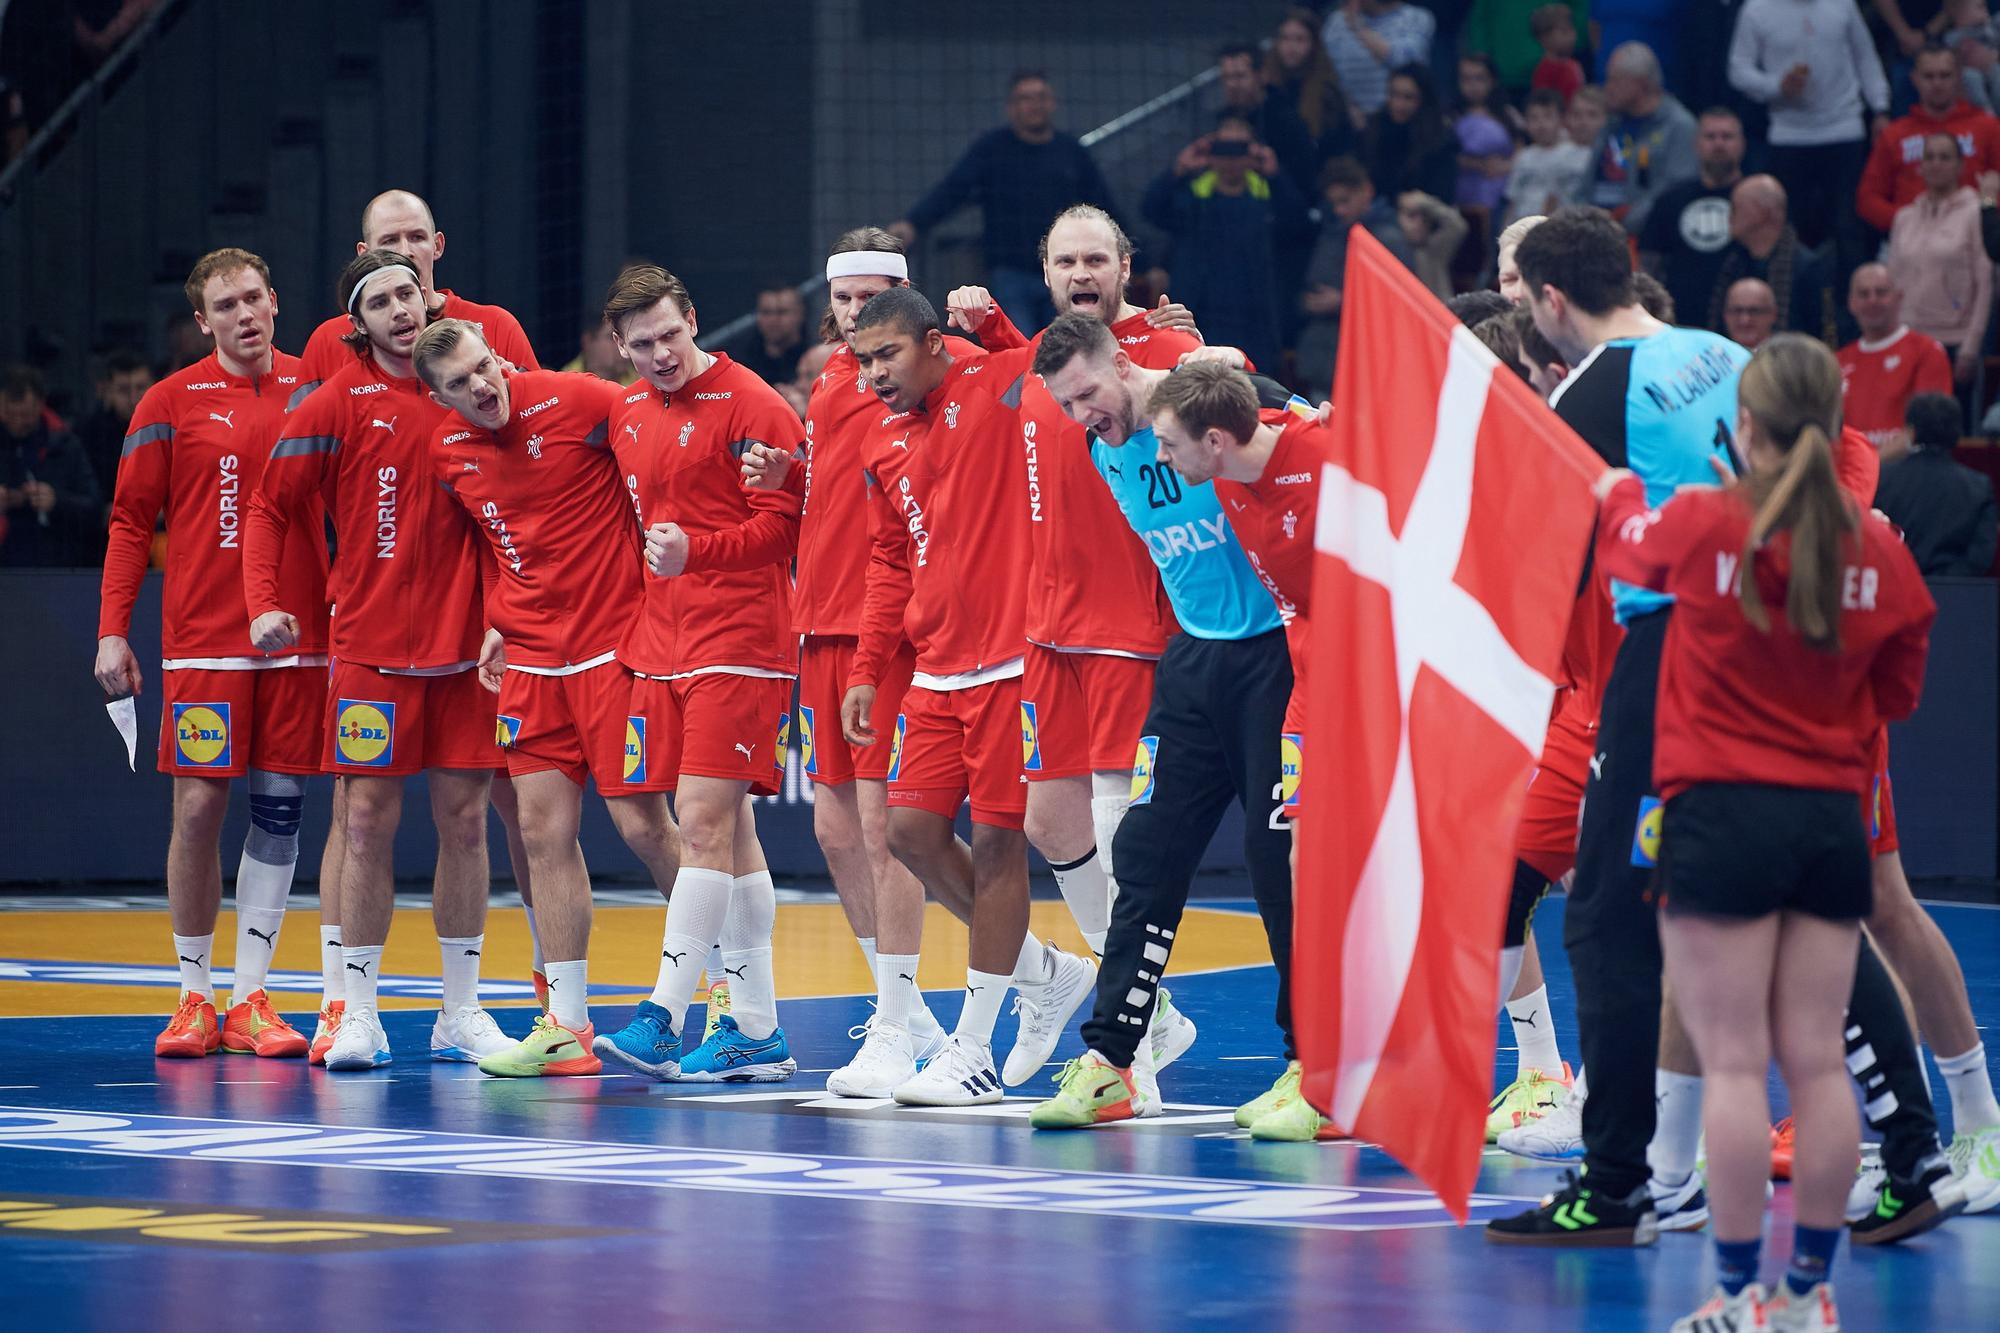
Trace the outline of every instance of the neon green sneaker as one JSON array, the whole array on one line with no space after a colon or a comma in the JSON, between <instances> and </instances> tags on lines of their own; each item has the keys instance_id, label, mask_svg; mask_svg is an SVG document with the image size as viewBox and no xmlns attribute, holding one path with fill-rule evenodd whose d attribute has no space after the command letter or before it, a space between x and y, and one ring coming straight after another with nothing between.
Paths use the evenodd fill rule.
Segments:
<instances>
[{"instance_id":1,"label":"neon green sneaker","mask_svg":"<svg viewBox=\"0 0 2000 1333\"><path fill-rule=\"evenodd\" d=\"M1956 1133L1948 1150L1951 1172L1963 1185L1968 1201L1965 1211L1970 1214L1988 1211L2000 1205L2000 1128L1987 1128Z\"/></svg>"},{"instance_id":2,"label":"neon green sneaker","mask_svg":"<svg viewBox=\"0 0 2000 1333\"><path fill-rule=\"evenodd\" d=\"M729 981L711 982L707 999L705 1023L701 1044L705 1044L713 1037L719 1026L722 1017L731 1013Z\"/></svg>"},{"instance_id":3,"label":"neon green sneaker","mask_svg":"<svg viewBox=\"0 0 2000 1333\"><path fill-rule=\"evenodd\" d=\"M527 1037L513 1048L481 1059L477 1065L484 1074L496 1077L530 1077L597 1074L602 1072L602 1061L591 1051L595 1036L594 1025L587 1024L580 1032L563 1027L550 1013L539 1016Z\"/></svg>"},{"instance_id":4,"label":"neon green sneaker","mask_svg":"<svg viewBox=\"0 0 2000 1333\"><path fill-rule=\"evenodd\" d=\"M1255 1120L1250 1127L1251 1138L1261 1141L1290 1142L1332 1141L1348 1137L1315 1109L1302 1094L1296 1082L1291 1093L1279 1101L1276 1106Z\"/></svg>"},{"instance_id":5,"label":"neon green sneaker","mask_svg":"<svg viewBox=\"0 0 2000 1333\"><path fill-rule=\"evenodd\" d=\"M1093 1050L1069 1061L1055 1078L1059 1088L1057 1095L1033 1107L1029 1123L1036 1129L1074 1129L1096 1124L1133 1118L1140 1113L1134 1106L1138 1096L1130 1070L1113 1067Z\"/></svg>"},{"instance_id":6,"label":"neon green sneaker","mask_svg":"<svg viewBox=\"0 0 2000 1333\"><path fill-rule=\"evenodd\" d=\"M1569 1065L1565 1061L1560 1079L1531 1068L1496 1096L1491 1103L1485 1129L1485 1141L1489 1144L1495 1143L1500 1133L1541 1118L1560 1105L1573 1081Z\"/></svg>"},{"instance_id":7,"label":"neon green sneaker","mask_svg":"<svg viewBox=\"0 0 2000 1333\"><path fill-rule=\"evenodd\" d=\"M1250 1128L1261 1118L1276 1108L1287 1096L1296 1095L1303 1067L1295 1060L1290 1062L1271 1089L1237 1109L1234 1116L1235 1124L1241 1128Z\"/></svg>"}]
</instances>

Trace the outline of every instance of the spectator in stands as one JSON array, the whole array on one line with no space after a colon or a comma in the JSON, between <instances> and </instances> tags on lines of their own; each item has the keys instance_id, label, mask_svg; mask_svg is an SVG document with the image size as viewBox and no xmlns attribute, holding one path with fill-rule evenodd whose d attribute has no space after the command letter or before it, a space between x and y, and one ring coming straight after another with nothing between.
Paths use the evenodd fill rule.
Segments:
<instances>
[{"instance_id":1,"label":"spectator in stands","mask_svg":"<svg viewBox=\"0 0 2000 1333\"><path fill-rule=\"evenodd\" d=\"M1536 89L1527 99L1525 116L1528 144L1517 152L1504 189L1505 203L1503 226L1530 215L1546 215L1565 204L1580 201L1593 160L1590 147L1572 142L1564 131L1562 95L1550 89Z\"/></svg>"},{"instance_id":2,"label":"spectator in stands","mask_svg":"<svg viewBox=\"0 0 2000 1333\"><path fill-rule=\"evenodd\" d=\"M1537 26L1542 9L1552 8L1571 24L1570 45L1574 47L1576 26L1587 20L1588 0L1575 0L1570 4L1549 6L1546 0L1473 0L1457 39L1460 53L1479 53L1490 57L1501 85L1517 96L1528 91L1544 51ZM1582 83L1582 72L1579 66L1571 91Z\"/></svg>"},{"instance_id":3,"label":"spectator in stands","mask_svg":"<svg viewBox=\"0 0 2000 1333\"><path fill-rule=\"evenodd\" d=\"M1775 293L1777 328L1831 340L1831 267L1825 258L1802 244L1790 221L1784 187L1771 175L1756 175L1740 181L1732 191L1730 207L1730 243L1723 254L1708 304L1706 328L1724 330L1724 305L1733 286L1745 277L1761 279ZM1698 310L1687 312L1691 319Z\"/></svg>"},{"instance_id":4,"label":"spectator in stands","mask_svg":"<svg viewBox=\"0 0 2000 1333\"><path fill-rule=\"evenodd\" d=\"M1530 81L1532 90L1554 90L1562 97L1565 107L1586 82L1583 66L1575 57L1580 19L1568 4L1545 3L1536 7L1531 15L1530 30L1540 52L1540 59L1534 67Z\"/></svg>"},{"instance_id":5,"label":"spectator in stands","mask_svg":"<svg viewBox=\"0 0 2000 1333\"><path fill-rule=\"evenodd\" d=\"M1443 300L1453 295L1451 263L1469 233L1467 221L1458 210L1431 195L1415 190L1406 192L1397 200L1397 219L1410 253L1409 266L1422 282Z\"/></svg>"},{"instance_id":6,"label":"spectator in stands","mask_svg":"<svg viewBox=\"0 0 2000 1333\"><path fill-rule=\"evenodd\" d=\"M1400 0L1343 0L1326 18L1320 35L1344 90L1355 108L1365 116L1379 112L1388 100L1391 73L1413 65L1427 64L1436 28L1435 16L1427 10Z\"/></svg>"},{"instance_id":7,"label":"spectator in stands","mask_svg":"<svg viewBox=\"0 0 2000 1333\"><path fill-rule=\"evenodd\" d=\"M1962 184L1973 185L1980 172L2000 171L2000 121L1962 98L1959 62L1953 51L1933 44L1919 51L1911 73L1919 102L1909 113L1891 122L1876 139L1856 194L1856 209L1860 219L1878 231L1889 232L1897 211L1926 191L1921 169L1925 136L1941 132L1954 135L1965 151Z\"/></svg>"},{"instance_id":8,"label":"spectator in stands","mask_svg":"<svg viewBox=\"0 0 2000 1333\"><path fill-rule=\"evenodd\" d=\"M1741 278L1728 287L1723 309L1723 330L1729 338L1752 352L1767 341L1776 330L1779 307L1774 291L1768 283L1756 278Z\"/></svg>"},{"instance_id":9,"label":"spectator in stands","mask_svg":"<svg viewBox=\"0 0 2000 1333\"><path fill-rule=\"evenodd\" d=\"M100 495L107 503L113 494L116 474L131 417L141 397L155 380L150 366L138 352L121 348L107 352L94 386L95 407L76 427L77 438L89 462Z\"/></svg>"},{"instance_id":10,"label":"spectator in stands","mask_svg":"<svg viewBox=\"0 0 2000 1333\"><path fill-rule=\"evenodd\" d=\"M1638 240L1642 264L1662 279L1677 306L1695 318L1704 318L1725 252L1731 240L1731 197L1742 176L1746 144L1741 119L1727 108L1719 107L1703 112L1698 122L1696 141L1700 172L1696 178L1678 183L1661 193Z\"/></svg>"},{"instance_id":11,"label":"spectator in stands","mask_svg":"<svg viewBox=\"0 0 2000 1333\"><path fill-rule=\"evenodd\" d=\"M1858 187L1873 134L1885 126L1890 103L1889 85L1861 15L1853 0L1745 0L1727 58L1730 84L1746 96L1769 107L1769 169L1786 188L1804 244L1817 249L1834 240L1842 274L1861 261L1865 239L1849 202Z\"/></svg>"},{"instance_id":12,"label":"spectator in stands","mask_svg":"<svg viewBox=\"0 0 2000 1333\"><path fill-rule=\"evenodd\" d=\"M208 355L214 348L213 340L199 328L191 311L182 308L169 318L165 327L166 356L163 372L168 373L188 366Z\"/></svg>"},{"instance_id":13,"label":"spectator in stands","mask_svg":"<svg viewBox=\"0 0 2000 1333\"><path fill-rule=\"evenodd\" d=\"M1218 55L1217 64L1224 114L1232 114L1248 125L1257 141L1269 147L1284 172L1295 181L1310 181L1318 163L1318 146L1299 117L1296 100L1265 84L1256 47L1246 44L1235 44L1223 48Z\"/></svg>"},{"instance_id":14,"label":"spectator in stands","mask_svg":"<svg viewBox=\"0 0 2000 1333\"><path fill-rule=\"evenodd\" d=\"M1873 505L1901 528L1906 543L1924 576L1984 576L1993 570L1996 547L1996 510L1991 478L1955 462L1952 451L1958 440L1960 417L1959 403L1947 394L1921 393L1911 399L1905 416L1915 448L1910 454L1883 467Z\"/></svg>"},{"instance_id":15,"label":"spectator in stands","mask_svg":"<svg viewBox=\"0 0 2000 1333\"><path fill-rule=\"evenodd\" d=\"M1378 195L1390 200L1413 188L1445 199L1456 191L1458 160L1456 143L1444 121L1430 72L1423 66L1413 64L1397 69L1391 77L1387 102L1371 116L1360 138L1360 153Z\"/></svg>"},{"instance_id":16,"label":"spectator in stands","mask_svg":"<svg viewBox=\"0 0 2000 1333\"><path fill-rule=\"evenodd\" d=\"M1660 61L1653 50L1640 42L1628 42L1611 52L1604 89L1606 105L1613 114L1605 154L1599 159L1599 176L1605 183L1616 186L1617 212L1630 234L1642 232L1657 197L1672 185L1699 175L1695 119L1663 86Z\"/></svg>"},{"instance_id":17,"label":"spectator in stands","mask_svg":"<svg viewBox=\"0 0 2000 1333\"><path fill-rule=\"evenodd\" d=\"M1108 184L1092 158L1075 137L1055 130L1056 96L1045 74L1030 70L1013 75L1007 102L1008 124L978 137L945 177L889 229L908 245L922 232L972 202L982 207L987 287L1016 324L1026 332L1036 332L1053 316L1037 251L1050 219L1074 203L1092 203L1115 215Z\"/></svg>"},{"instance_id":18,"label":"spectator in stands","mask_svg":"<svg viewBox=\"0 0 2000 1333\"><path fill-rule=\"evenodd\" d=\"M608 323L601 317L584 325L580 332L578 354L561 368L566 372L583 372L625 386L632 384L639 375L631 363L619 350Z\"/></svg>"},{"instance_id":19,"label":"spectator in stands","mask_svg":"<svg viewBox=\"0 0 2000 1333\"><path fill-rule=\"evenodd\" d=\"M1938 340L1952 357L1957 382L1972 384L1979 370L1991 301L1993 267L1984 250L1977 192L1962 184L1963 160L1956 136L1940 131L1923 139L1921 168L1926 191L1896 211L1887 251L1887 264L1905 299L1903 315L1911 327Z\"/></svg>"},{"instance_id":20,"label":"spectator in stands","mask_svg":"<svg viewBox=\"0 0 2000 1333\"><path fill-rule=\"evenodd\" d=\"M1353 158L1335 158L1322 167L1320 186L1325 205L1323 225L1309 264L1301 304L1305 319L1296 348L1297 378L1300 388L1323 397L1329 392L1337 350L1349 232L1356 225L1366 229L1408 265L1412 258L1393 206L1378 197L1366 170Z\"/></svg>"},{"instance_id":21,"label":"spectator in stands","mask_svg":"<svg viewBox=\"0 0 2000 1333\"><path fill-rule=\"evenodd\" d=\"M1458 182L1454 202L1478 220L1489 221L1500 209L1515 150L1515 127L1522 120L1499 87L1497 70L1489 56L1468 54L1458 61L1458 99L1451 127L1458 146Z\"/></svg>"},{"instance_id":22,"label":"spectator in stands","mask_svg":"<svg viewBox=\"0 0 2000 1333\"><path fill-rule=\"evenodd\" d=\"M42 375L28 366L14 365L0 369L0 530L0 567L57 567L87 565L102 558L104 502L92 474L91 465L76 437L66 431L52 431L45 419L46 391Z\"/></svg>"},{"instance_id":23,"label":"spectator in stands","mask_svg":"<svg viewBox=\"0 0 2000 1333\"><path fill-rule=\"evenodd\" d=\"M1249 122L1234 111L1224 111L1215 131L1184 147L1173 167L1150 184L1142 208L1147 221L1173 237L1173 297L1199 313L1204 338L1214 344L1239 347L1260 367L1278 367L1282 352L1276 254L1283 241L1303 242L1313 230L1304 198L1282 171L1272 148L1258 141Z\"/></svg>"},{"instance_id":24,"label":"spectator in stands","mask_svg":"<svg viewBox=\"0 0 2000 1333\"><path fill-rule=\"evenodd\" d=\"M807 414L810 397L814 382L824 370L836 344L816 341L800 356L794 380L776 387L780 394L795 410L803 420Z\"/></svg>"},{"instance_id":25,"label":"spectator in stands","mask_svg":"<svg viewBox=\"0 0 2000 1333\"><path fill-rule=\"evenodd\" d=\"M1682 38L1691 18L1688 0L1593 0L1591 8L1592 46L1601 76L1609 83L1612 64L1621 45L1642 44L1655 56L1660 70L1682 73L1679 57Z\"/></svg>"},{"instance_id":26,"label":"spectator in stands","mask_svg":"<svg viewBox=\"0 0 2000 1333\"><path fill-rule=\"evenodd\" d=\"M1980 200L1982 237L1988 257L2000 264L2000 172L1987 171L1979 174L1976 185Z\"/></svg>"},{"instance_id":27,"label":"spectator in stands","mask_svg":"<svg viewBox=\"0 0 2000 1333\"><path fill-rule=\"evenodd\" d=\"M1939 40L1958 55L1962 69L1962 91L1967 100L1984 110L1993 111L2000 103L2000 24L1995 23L1983 0L1950 0L1943 6L1947 25Z\"/></svg>"},{"instance_id":28,"label":"spectator in stands","mask_svg":"<svg viewBox=\"0 0 2000 1333\"><path fill-rule=\"evenodd\" d=\"M1844 424L1865 434L1886 460L1906 452L1905 408L1917 393L1952 393L1953 375L1950 359L1939 342L1902 322L1903 295L1887 265L1870 262L1857 268L1849 283L1848 309L1861 334L1837 353L1842 373Z\"/></svg>"},{"instance_id":29,"label":"spectator in stands","mask_svg":"<svg viewBox=\"0 0 2000 1333\"><path fill-rule=\"evenodd\" d=\"M799 358L806 349L805 310L803 299L795 287L780 283L761 289L757 295L754 329L731 356L771 385L788 383L794 379Z\"/></svg>"},{"instance_id":30,"label":"spectator in stands","mask_svg":"<svg viewBox=\"0 0 2000 1333\"><path fill-rule=\"evenodd\" d=\"M1314 144L1315 158L1307 169L1285 161L1283 152L1279 154L1281 166L1304 191L1316 180L1320 164L1332 157L1351 153L1360 121L1318 36L1318 16L1310 9L1294 6L1280 21L1263 64L1263 78L1272 95L1287 99Z\"/></svg>"}]
</instances>

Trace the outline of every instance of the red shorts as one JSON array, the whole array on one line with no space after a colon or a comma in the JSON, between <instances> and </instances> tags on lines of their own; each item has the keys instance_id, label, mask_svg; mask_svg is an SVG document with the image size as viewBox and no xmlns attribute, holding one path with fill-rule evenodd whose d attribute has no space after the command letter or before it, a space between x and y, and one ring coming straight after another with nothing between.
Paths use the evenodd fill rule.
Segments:
<instances>
[{"instance_id":1,"label":"red shorts","mask_svg":"<svg viewBox=\"0 0 2000 1333\"><path fill-rule=\"evenodd\" d=\"M656 789L672 790L683 775L749 782L751 793L768 796L780 794L789 742L789 713L792 679L710 673L670 679L633 678L629 710L639 749L636 768L629 757L625 768L635 781L660 783Z\"/></svg>"},{"instance_id":2,"label":"red shorts","mask_svg":"<svg viewBox=\"0 0 2000 1333\"><path fill-rule=\"evenodd\" d=\"M322 766L324 772L362 776L406 776L426 769L491 770L505 766L505 758L496 741L497 698L480 685L476 668L439 676L405 676L354 663L338 662L333 666L326 704L327 734Z\"/></svg>"},{"instance_id":3,"label":"red shorts","mask_svg":"<svg viewBox=\"0 0 2000 1333\"><path fill-rule=\"evenodd\" d=\"M1516 837L1516 856L1552 882L1560 880L1575 864L1582 800L1596 750L1597 726L1580 718L1581 708L1559 707L1549 726L1540 763L1531 778Z\"/></svg>"},{"instance_id":4,"label":"red shorts","mask_svg":"<svg viewBox=\"0 0 2000 1333\"><path fill-rule=\"evenodd\" d=\"M1889 755L1887 732L1885 726L1878 734L1874 751L1873 772L1867 805L1864 810L1866 826L1869 832L1871 858L1900 850L1888 761Z\"/></svg>"},{"instance_id":5,"label":"red shorts","mask_svg":"<svg viewBox=\"0 0 2000 1333\"><path fill-rule=\"evenodd\" d=\"M593 777L601 794L611 796L673 790L672 774L659 778L650 774L645 763L644 720L629 713L635 677L615 659L570 675L546 676L511 669L503 679L496 726L510 778L554 770L581 786Z\"/></svg>"},{"instance_id":6,"label":"red shorts","mask_svg":"<svg viewBox=\"0 0 2000 1333\"><path fill-rule=\"evenodd\" d=\"M803 772L818 786L839 786L859 778L880 781L889 775L891 745L882 743L856 748L847 741L841 726L841 708L857 643L857 638L808 636L803 641L799 682L798 734ZM899 711L914 668L914 647L905 641L891 660L885 678L878 686L875 706L878 716L887 717Z\"/></svg>"},{"instance_id":7,"label":"red shorts","mask_svg":"<svg viewBox=\"0 0 2000 1333\"><path fill-rule=\"evenodd\" d=\"M1086 776L1095 771L1124 772L1129 766L1150 705L1156 661L1101 653L1063 652L1032 644L1027 646L1021 688L1021 732L1024 772L1030 782Z\"/></svg>"},{"instance_id":8,"label":"red shorts","mask_svg":"<svg viewBox=\"0 0 2000 1333\"><path fill-rule=\"evenodd\" d=\"M320 773L328 677L325 666L299 666L245 670L183 669L163 672L163 704L157 766L165 774L222 779L244 776L250 768L293 774Z\"/></svg>"},{"instance_id":9,"label":"red shorts","mask_svg":"<svg viewBox=\"0 0 2000 1333\"><path fill-rule=\"evenodd\" d=\"M914 684L907 693L893 733L887 804L919 808L948 818L954 816L961 801L970 796L973 821L993 827L1022 829L1026 805L1025 779L1019 759L1020 681L1016 677L951 691L934 691Z\"/></svg>"}]
</instances>

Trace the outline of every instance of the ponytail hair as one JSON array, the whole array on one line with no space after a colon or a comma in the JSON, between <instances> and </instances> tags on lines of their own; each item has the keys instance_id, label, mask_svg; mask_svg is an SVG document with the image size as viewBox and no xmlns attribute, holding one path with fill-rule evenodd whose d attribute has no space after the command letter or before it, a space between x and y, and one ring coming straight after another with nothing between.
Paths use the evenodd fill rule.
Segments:
<instances>
[{"instance_id":1,"label":"ponytail hair","mask_svg":"<svg viewBox=\"0 0 2000 1333\"><path fill-rule=\"evenodd\" d=\"M1769 632L1770 618L1759 591L1754 566L1756 552L1778 531L1790 532L1791 544L1785 615L1792 628L1811 646L1825 652L1838 652L1842 570L1860 517L1839 483L1833 460L1833 438L1840 429L1841 379L1837 361L1821 342L1798 334L1779 334L1761 347L1743 371L1738 398L1766 443L1786 456L1778 473L1753 476L1743 486L1753 516L1740 558L1740 599L1744 615L1760 631Z\"/></svg>"}]
</instances>

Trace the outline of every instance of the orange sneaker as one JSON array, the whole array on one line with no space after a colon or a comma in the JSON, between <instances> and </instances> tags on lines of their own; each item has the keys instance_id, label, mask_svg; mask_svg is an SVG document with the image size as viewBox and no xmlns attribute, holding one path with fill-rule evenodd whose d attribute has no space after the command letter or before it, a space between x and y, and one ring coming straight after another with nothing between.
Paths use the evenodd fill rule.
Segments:
<instances>
[{"instance_id":1,"label":"orange sneaker","mask_svg":"<svg viewBox=\"0 0 2000 1333\"><path fill-rule=\"evenodd\" d=\"M230 1007L225 1018L220 1044L224 1053L251 1054L266 1058L289 1058L307 1054L309 1045L305 1037L274 1011L266 991L260 987Z\"/></svg>"},{"instance_id":2,"label":"orange sneaker","mask_svg":"<svg viewBox=\"0 0 2000 1333\"><path fill-rule=\"evenodd\" d=\"M220 1026L213 1004L202 993L191 992L182 994L178 1008L164 1031L155 1039L155 1058L200 1058L217 1050L221 1040Z\"/></svg>"},{"instance_id":3,"label":"orange sneaker","mask_svg":"<svg viewBox=\"0 0 2000 1333\"><path fill-rule=\"evenodd\" d=\"M596 1037L594 1025L588 1024L581 1030L566 1029L549 1013L539 1017L527 1037L511 1050L482 1058L477 1065L486 1075L498 1077L586 1076L602 1073L602 1062L591 1050Z\"/></svg>"},{"instance_id":4,"label":"orange sneaker","mask_svg":"<svg viewBox=\"0 0 2000 1333\"><path fill-rule=\"evenodd\" d=\"M545 973L537 969L532 972L532 980L537 1003L544 1012L548 1012L548 987Z\"/></svg>"},{"instance_id":5,"label":"orange sneaker","mask_svg":"<svg viewBox=\"0 0 2000 1333\"><path fill-rule=\"evenodd\" d=\"M322 1067L335 1039L344 1014L344 1000L332 1000L320 1011L317 1028L310 1045L309 1064Z\"/></svg>"},{"instance_id":6,"label":"orange sneaker","mask_svg":"<svg viewBox=\"0 0 2000 1333\"><path fill-rule=\"evenodd\" d=\"M1771 1129L1771 1175L1774 1180L1790 1180L1793 1167L1795 1134L1793 1118L1787 1116Z\"/></svg>"}]
</instances>

